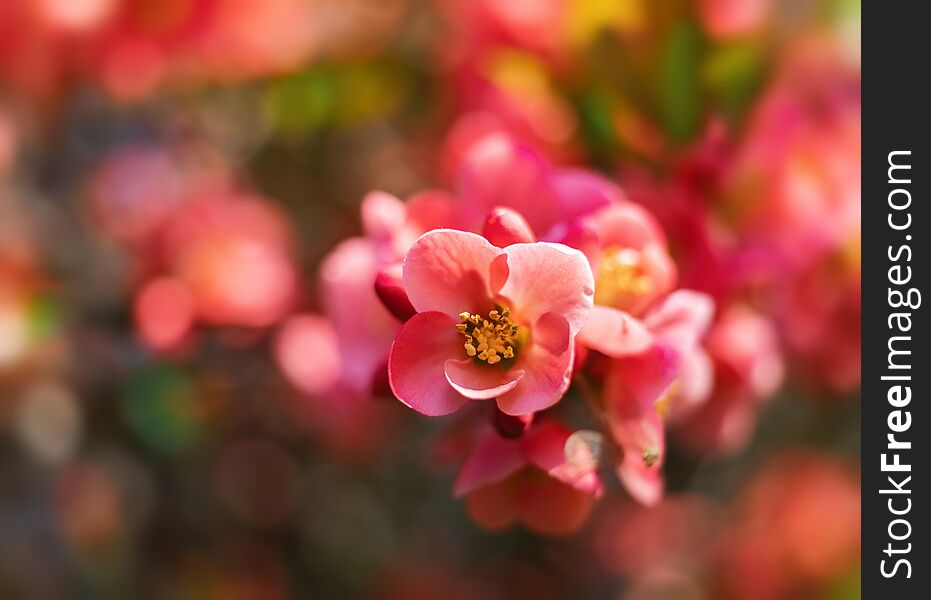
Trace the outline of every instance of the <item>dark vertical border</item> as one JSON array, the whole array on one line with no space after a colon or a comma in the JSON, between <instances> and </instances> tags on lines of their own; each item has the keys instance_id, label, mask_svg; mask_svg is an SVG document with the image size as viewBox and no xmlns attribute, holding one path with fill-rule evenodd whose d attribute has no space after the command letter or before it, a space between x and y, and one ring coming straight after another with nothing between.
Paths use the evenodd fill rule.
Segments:
<instances>
[{"instance_id":1,"label":"dark vertical border","mask_svg":"<svg viewBox=\"0 0 931 600\"><path fill-rule=\"evenodd\" d=\"M923 206L931 200L927 180L931 175L929 146L931 107L931 27L926 17L928 6L926 2L864 2L862 25L862 227L863 353L861 415L862 497L862 589L864 598L931 598L931 564L927 559L931 537L927 530L927 491L931 477L931 411L925 407L931 400L931 367L925 347L929 334L924 309L894 309L889 306L890 269L894 264L911 265L912 281L898 289L916 288L931 293L926 284L931 270L926 236L931 236L931 219ZM896 438L912 442L912 449L899 451L901 462L911 464L911 479L905 486L911 494L883 494L891 487L888 475L901 482L904 473L882 472L881 455L887 452L887 463L893 460L887 446L890 427L903 425L900 420L890 423L890 416L897 408L887 400L891 382L881 378L892 373L911 374L911 401L900 410L910 412L911 426ZM891 372L887 366L889 337L902 334L889 327L889 314L903 310L912 311L910 370ZM911 227L898 232L889 226L889 193L897 187L906 187L911 195ZM889 182L888 158L891 151L911 151L906 157L911 165L909 184L896 185ZM894 498L892 508L903 511L907 497L911 499L910 511L901 517L910 523L910 536L898 542L890 537L889 524L898 517L890 513L889 499ZM880 573L883 559L889 572L899 557L910 561L911 579L904 578L907 570L901 565L896 575L888 579ZM904 260L909 253L903 250L897 262L892 259L904 244L911 248L911 262ZM890 542L894 548L912 547L909 553L887 554ZM902 536L907 528L899 522L892 531ZM906 218L899 212L894 218L900 223ZM930 294L922 302L931 302Z\"/></svg>"}]
</instances>

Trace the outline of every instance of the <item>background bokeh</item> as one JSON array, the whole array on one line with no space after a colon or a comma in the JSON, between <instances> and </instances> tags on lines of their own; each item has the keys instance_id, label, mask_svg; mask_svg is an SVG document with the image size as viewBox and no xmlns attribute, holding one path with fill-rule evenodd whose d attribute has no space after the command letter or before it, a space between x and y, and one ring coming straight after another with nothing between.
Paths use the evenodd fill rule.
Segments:
<instances>
[{"instance_id":1,"label":"background bokeh","mask_svg":"<svg viewBox=\"0 0 931 600\"><path fill-rule=\"evenodd\" d=\"M859 598L859 175L860 125L859 0L5 0L0 12L0 598ZM318 340L333 334L327 320L366 320L366 309L330 296L343 272L373 268L341 240L361 234L359 203L371 189L406 197L423 190L454 188L463 149L487 132L506 132L559 166L587 166L615 181L660 219L680 270L680 285L712 294L719 312L707 346L715 362L715 390L700 414L674 434L665 468L667 497L652 509L639 506L613 481L580 532L552 537L516 528L490 533L473 523L450 489L463 453L456 418L426 419L379 390L365 394L326 385L366 343L339 357Z\"/></svg>"}]
</instances>

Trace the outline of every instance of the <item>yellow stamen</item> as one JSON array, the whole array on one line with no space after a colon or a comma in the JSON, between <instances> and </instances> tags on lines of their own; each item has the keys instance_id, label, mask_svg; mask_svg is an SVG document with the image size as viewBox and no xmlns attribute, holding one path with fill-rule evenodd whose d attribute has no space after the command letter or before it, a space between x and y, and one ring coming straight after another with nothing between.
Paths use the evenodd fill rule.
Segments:
<instances>
[{"instance_id":1,"label":"yellow stamen","mask_svg":"<svg viewBox=\"0 0 931 600\"><path fill-rule=\"evenodd\" d=\"M473 357L490 365L494 365L505 359L514 359L519 342L520 327L510 319L510 309L506 307L499 307L488 313L487 318L467 312L460 313L459 317L462 322L456 325L456 329L465 337L464 347L467 355Z\"/></svg>"},{"instance_id":2,"label":"yellow stamen","mask_svg":"<svg viewBox=\"0 0 931 600\"><path fill-rule=\"evenodd\" d=\"M640 252L630 248L621 248L616 246L607 248L602 257L596 281L594 301L598 304L619 307L623 308L625 303L649 293L652 288L652 282L643 269Z\"/></svg>"}]
</instances>

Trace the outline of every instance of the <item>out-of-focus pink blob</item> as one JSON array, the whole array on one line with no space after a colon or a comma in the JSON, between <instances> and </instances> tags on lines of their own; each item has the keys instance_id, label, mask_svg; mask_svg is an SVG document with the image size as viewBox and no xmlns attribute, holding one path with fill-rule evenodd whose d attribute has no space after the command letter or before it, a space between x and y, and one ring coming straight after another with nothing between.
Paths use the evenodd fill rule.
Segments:
<instances>
[{"instance_id":1,"label":"out-of-focus pink blob","mask_svg":"<svg viewBox=\"0 0 931 600\"><path fill-rule=\"evenodd\" d=\"M196 317L194 299L185 285L176 279L169 277L161 277L147 282L135 299L134 312L137 330L143 341L153 349L169 349L180 343L189 333Z\"/></svg>"},{"instance_id":2,"label":"out-of-focus pink blob","mask_svg":"<svg viewBox=\"0 0 931 600\"><path fill-rule=\"evenodd\" d=\"M697 0L698 15L707 32L714 38L728 38L751 34L761 29L766 23L772 10L772 0Z\"/></svg>"},{"instance_id":3,"label":"out-of-focus pink blob","mask_svg":"<svg viewBox=\"0 0 931 600\"><path fill-rule=\"evenodd\" d=\"M339 342L336 331L331 323L322 317L304 314L292 316L285 321L277 335L274 348L276 362L289 381L296 387L306 393L315 396L324 394L332 389L342 374L342 358L339 351Z\"/></svg>"},{"instance_id":4,"label":"out-of-focus pink blob","mask_svg":"<svg viewBox=\"0 0 931 600\"><path fill-rule=\"evenodd\" d=\"M199 318L213 324L261 327L274 323L289 309L296 293L296 275L292 261L290 246L291 242L286 220L274 207L256 198L235 197L230 199L208 200L185 211L173 225L167 239L172 271L191 291L195 299Z\"/></svg>"},{"instance_id":5,"label":"out-of-focus pink blob","mask_svg":"<svg viewBox=\"0 0 931 600\"><path fill-rule=\"evenodd\" d=\"M724 598L780 598L809 594L858 574L860 558L860 486L855 470L840 460L808 453L793 453L772 459L745 488L735 503L734 519L725 530L725 542L721 547L722 555L715 571L719 589Z\"/></svg>"}]
</instances>

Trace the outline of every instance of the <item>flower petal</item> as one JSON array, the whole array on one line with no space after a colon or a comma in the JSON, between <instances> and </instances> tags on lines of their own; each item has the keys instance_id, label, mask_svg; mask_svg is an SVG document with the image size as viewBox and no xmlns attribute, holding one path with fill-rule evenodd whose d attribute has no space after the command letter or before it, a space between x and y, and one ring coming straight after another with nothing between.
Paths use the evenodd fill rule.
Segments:
<instances>
[{"instance_id":1,"label":"flower petal","mask_svg":"<svg viewBox=\"0 0 931 600\"><path fill-rule=\"evenodd\" d=\"M389 380L392 391L401 402L421 413L430 416L437 416L452 413L462 406L467 400L450 386L446 378L444 364L450 357L458 355L462 348L461 337L455 329L455 320L447 315L439 312L418 313L404 324L396 337L389 356Z\"/></svg>"},{"instance_id":2,"label":"flower petal","mask_svg":"<svg viewBox=\"0 0 931 600\"><path fill-rule=\"evenodd\" d=\"M405 204L395 196L381 191L371 191L364 197L361 206L362 225L367 236L377 242L383 242L391 239L404 225L407 215Z\"/></svg>"},{"instance_id":3,"label":"flower petal","mask_svg":"<svg viewBox=\"0 0 931 600\"><path fill-rule=\"evenodd\" d=\"M466 496L466 509L471 519L484 529L492 531L502 530L513 524L517 520L520 507L518 495L518 482L508 479L490 484L475 490Z\"/></svg>"},{"instance_id":4,"label":"flower petal","mask_svg":"<svg viewBox=\"0 0 931 600\"><path fill-rule=\"evenodd\" d=\"M559 172L552 179L561 213L561 221L568 222L595 212L610 205L614 202L624 198L624 193L618 186L601 176L582 169L567 169Z\"/></svg>"},{"instance_id":5,"label":"flower petal","mask_svg":"<svg viewBox=\"0 0 931 600\"><path fill-rule=\"evenodd\" d=\"M662 497L663 483L661 468L665 457L665 440L662 420L655 410L650 409L642 416L624 411L610 415L613 433L623 451L624 455L617 470L617 474L632 497L642 503L649 505L654 504Z\"/></svg>"},{"instance_id":6,"label":"flower petal","mask_svg":"<svg viewBox=\"0 0 931 600\"><path fill-rule=\"evenodd\" d=\"M704 335L710 324L714 311L714 303L709 295L689 290L680 289L670 294L644 317L644 322L654 333L658 339L682 351L692 347Z\"/></svg>"},{"instance_id":7,"label":"flower petal","mask_svg":"<svg viewBox=\"0 0 931 600\"><path fill-rule=\"evenodd\" d=\"M525 323L531 323L547 312L555 312L567 320L572 337L576 334L588 318L593 303L594 285L593 276L585 255L579 251L560 244L540 242L532 244L514 244L503 249L507 255L508 279L499 292L512 302L512 312Z\"/></svg>"},{"instance_id":8,"label":"flower petal","mask_svg":"<svg viewBox=\"0 0 931 600\"><path fill-rule=\"evenodd\" d=\"M664 484L662 474L658 467L647 467L639 456L626 456L616 470L618 477L633 499L647 506L653 506L661 500L664 492Z\"/></svg>"},{"instance_id":9,"label":"flower petal","mask_svg":"<svg viewBox=\"0 0 931 600\"><path fill-rule=\"evenodd\" d=\"M605 384L605 392L609 400L609 405L618 406L626 410L642 412L652 409L654 404L670 387L679 375L681 370L681 357L673 348L661 345L655 345L641 354L614 361L613 369Z\"/></svg>"},{"instance_id":10,"label":"flower petal","mask_svg":"<svg viewBox=\"0 0 931 600\"><path fill-rule=\"evenodd\" d=\"M526 460L521 454L518 441L505 439L489 429L479 441L466 460L458 474L454 488L454 495L458 497L469 493L480 487L503 480L526 464Z\"/></svg>"},{"instance_id":11,"label":"flower petal","mask_svg":"<svg viewBox=\"0 0 931 600\"><path fill-rule=\"evenodd\" d=\"M645 208L631 202L617 202L600 211L593 217L592 221L596 228L603 247L607 247L612 245L639 250L649 245L656 244L665 249L666 245L665 236L662 229L652 215Z\"/></svg>"},{"instance_id":12,"label":"flower petal","mask_svg":"<svg viewBox=\"0 0 931 600\"><path fill-rule=\"evenodd\" d=\"M523 378L513 390L499 396L497 400L498 407L506 414L518 416L548 408L560 400L568 387L571 377L574 354L574 344L570 343L569 323L559 314L550 312L542 316L534 323L531 343L520 349L520 354L516 367L523 370Z\"/></svg>"},{"instance_id":13,"label":"flower petal","mask_svg":"<svg viewBox=\"0 0 931 600\"><path fill-rule=\"evenodd\" d=\"M597 497L602 494L602 485L594 462L586 465L571 464L566 457L566 444L573 431L553 420L546 420L531 428L520 441L523 454L528 461L544 471L554 478L581 491Z\"/></svg>"},{"instance_id":14,"label":"flower petal","mask_svg":"<svg viewBox=\"0 0 931 600\"><path fill-rule=\"evenodd\" d=\"M593 500L589 494L580 491L556 479L535 477L531 473L520 479L519 494L517 500L518 515L520 520L528 529L542 534L555 535L564 535L577 531L584 523L592 510Z\"/></svg>"},{"instance_id":15,"label":"flower petal","mask_svg":"<svg viewBox=\"0 0 931 600\"><path fill-rule=\"evenodd\" d=\"M460 360L450 359L445 362L445 373L447 381L454 389L467 398L479 400L484 400L494 398L515 388L524 374L521 370L507 370L494 366L477 365L471 357Z\"/></svg>"},{"instance_id":16,"label":"flower petal","mask_svg":"<svg viewBox=\"0 0 931 600\"><path fill-rule=\"evenodd\" d=\"M588 320L577 336L579 342L588 347L611 357L620 358L641 353L647 349L653 342L653 336L641 321L620 310L610 307L595 305Z\"/></svg>"},{"instance_id":17,"label":"flower petal","mask_svg":"<svg viewBox=\"0 0 931 600\"><path fill-rule=\"evenodd\" d=\"M550 180L550 168L542 158L530 148L518 145L508 135L493 134L485 137L471 148L464 158L460 175L460 188L463 198L478 211L478 220L498 205L512 208L526 217L533 230L539 234L545 234L556 220L558 213L556 198Z\"/></svg>"},{"instance_id":18,"label":"flower petal","mask_svg":"<svg viewBox=\"0 0 931 600\"><path fill-rule=\"evenodd\" d=\"M495 247L479 235L455 230L441 229L429 232L420 237L412 246L405 257L403 269L403 280L407 294L412 304L419 312L438 311L454 317L463 311L484 313L491 309L496 288L504 280L505 259L495 260L502 255L502 250Z\"/></svg>"}]
</instances>

